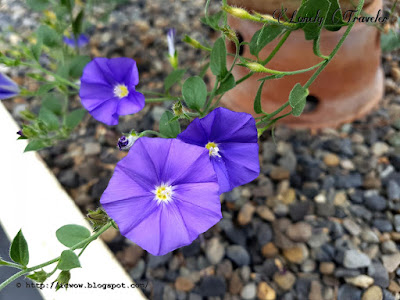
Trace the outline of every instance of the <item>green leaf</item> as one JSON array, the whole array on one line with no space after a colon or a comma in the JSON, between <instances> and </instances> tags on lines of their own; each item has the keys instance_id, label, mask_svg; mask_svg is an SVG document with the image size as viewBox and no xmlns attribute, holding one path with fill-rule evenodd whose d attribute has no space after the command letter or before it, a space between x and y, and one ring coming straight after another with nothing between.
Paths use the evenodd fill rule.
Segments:
<instances>
[{"instance_id":1,"label":"green leaf","mask_svg":"<svg viewBox=\"0 0 400 300\"><path fill-rule=\"evenodd\" d=\"M330 8L327 14L327 18L324 26L327 30L332 31L339 31L342 26L342 25L346 24L343 20L342 12L340 8L340 4L338 0L329 0L331 4Z\"/></svg>"},{"instance_id":2,"label":"green leaf","mask_svg":"<svg viewBox=\"0 0 400 300\"><path fill-rule=\"evenodd\" d=\"M295 22L300 23L305 33L306 40L314 40L319 36L325 20L327 19L327 15L330 8L331 4L329 0L303 0L301 5L295 18ZM307 22L304 20L308 20Z\"/></svg>"},{"instance_id":3,"label":"green leaf","mask_svg":"<svg viewBox=\"0 0 400 300\"><path fill-rule=\"evenodd\" d=\"M30 50L33 57L36 61L39 61L39 59L41 55L42 48L42 44L39 40L37 43L31 46Z\"/></svg>"},{"instance_id":4,"label":"green leaf","mask_svg":"<svg viewBox=\"0 0 400 300\"><path fill-rule=\"evenodd\" d=\"M400 34L391 29L387 34L381 34L381 48L383 52L390 52L396 50L400 48ZM399 19L399 24L400 22L400 17Z\"/></svg>"},{"instance_id":5,"label":"green leaf","mask_svg":"<svg viewBox=\"0 0 400 300\"><path fill-rule=\"evenodd\" d=\"M37 33L37 35L40 42L49 47L55 47L60 45L61 43L61 36L53 29L46 25L42 25L38 28Z\"/></svg>"},{"instance_id":6,"label":"green leaf","mask_svg":"<svg viewBox=\"0 0 400 300\"><path fill-rule=\"evenodd\" d=\"M84 18L84 8L82 8L82 9L77 16L73 22L72 27L73 34L74 34L77 38L82 31L82 27Z\"/></svg>"},{"instance_id":7,"label":"green leaf","mask_svg":"<svg viewBox=\"0 0 400 300\"><path fill-rule=\"evenodd\" d=\"M61 115L62 114L62 110L63 102L59 96L57 95L53 93L54 94L50 94L46 95L42 101L42 107L44 107L51 111L55 114L57 115Z\"/></svg>"},{"instance_id":8,"label":"green leaf","mask_svg":"<svg viewBox=\"0 0 400 300\"><path fill-rule=\"evenodd\" d=\"M173 113L169 111L165 111L160 120L159 127L161 135L162 134L168 138L176 138L177 136L181 131L180 125L178 121L177 120L173 121L172 120L174 117Z\"/></svg>"},{"instance_id":9,"label":"green leaf","mask_svg":"<svg viewBox=\"0 0 400 300\"><path fill-rule=\"evenodd\" d=\"M48 147L48 146L44 141L40 140L33 140L29 142L29 143L26 147L24 151L24 152L35 151Z\"/></svg>"},{"instance_id":10,"label":"green leaf","mask_svg":"<svg viewBox=\"0 0 400 300\"><path fill-rule=\"evenodd\" d=\"M69 63L69 75L73 78L78 78L82 76L82 73L84 68L91 60L89 56L75 56Z\"/></svg>"},{"instance_id":11,"label":"green leaf","mask_svg":"<svg viewBox=\"0 0 400 300\"><path fill-rule=\"evenodd\" d=\"M49 0L27 0L27 5L32 9L36 11L40 11L46 9L49 4Z\"/></svg>"},{"instance_id":12,"label":"green leaf","mask_svg":"<svg viewBox=\"0 0 400 300\"><path fill-rule=\"evenodd\" d=\"M306 103L306 99L309 93L308 89L303 88L298 82L294 87L290 93L289 98L289 103L292 108L292 114L295 116L300 116L302 113L305 107Z\"/></svg>"},{"instance_id":13,"label":"green leaf","mask_svg":"<svg viewBox=\"0 0 400 300\"><path fill-rule=\"evenodd\" d=\"M23 266L27 266L29 262L29 252L27 243L23 235L22 230L20 230L15 237L12 242L10 248L10 257L13 261L22 265Z\"/></svg>"},{"instance_id":14,"label":"green leaf","mask_svg":"<svg viewBox=\"0 0 400 300\"><path fill-rule=\"evenodd\" d=\"M249 46L250 46L250 53L255 56L258 56L259 52L269 43L271 42L277 37L284 31L284 27L277 25L270 25L266 26L263 26L263 28L257 31L252 38L252 39Z\"/></svg>"},{"instance_id":15,"label":"green leaf","mask_svg":"<svg viewBox=\"0 0 400 300\"><path fill-rule=\"evenodd\" d=\"M67 247L72 247L86 239L91 236L91 234L89 230L83 226L71 224L72 225L67 225L63 226L56 231L56 236L59 242L66 246ZM81 249L84 245L80 247Z\"/></svg>"},{"instance_id":16,"label":"green leaf","mask_svg":"<svg viewBox=\"0 0 400 300\"><path fill-rule=\"evenodd\" d=\"M55 88L57 84L54 82L50 82L52 83L47 83L40 86L38 90L36 91L35 95L40 96L41 96L48 93L51 89Z\"/></svg>"},{"instance_id":17,"label":"green leaf","mask_svg":"<svg viewBox=\"0 0 400 300\"><path fill-rule=\"evenodd\" d=\"M50 110L45 107L42 106L39 113L39 119L42 120L50 131L55 130L59 128L59 120L57 116Z\"/></svg>"},{"instance_id":18,"label":"green leaf","mask_svg":"<svg viewBox=\"0 0 400 300\"><path fill-rule=\"evenodd\" d=\"M61 4L67 8L69 10L70 10L74 7L75 3L75 1L73 0L61 0Z\"/></svg>"},{"instance_id":19,"label":"green leaf","mask_svg":"<svg viewBox=\"0 0 400 300\"><path fill-rule=\"evenodd\" d=\"M211 15L208 16L208 18L204 17L201 18L201 22L206 25L207 25L216 30L220 29L219 28L219 23L223 15L223 11L219 11L218 13Z\"/></svg>"},{"instance_id":20,"label":"green leaf","mask_svg":"<svg viewBox=\"0 0 400 300\"><path fill-rule=\"evenodd\" d=\"M76 109L68 114L66 117L65 122L65 126L70 129L74 129L81 121L86 113L86 110L84 109Z\"/></svg>"},{"instance_id":21,"label":"green leaf","mask_svg":"<svg viewBox=\"0 0 400 300\"><path fill-rule=\"evenodd\" d=\"M78 256L72 251L70 250L67 250L63 251L60 257L60 259L57 266L58 269L64 271L68 271L75 268L79 268L81 267Z\"/></svg>"},{"instance_id":22,"label":"green leaf","mask_svg":"<svg viewBox=\"0 0 400 300\"><path fill-rule=\"evenodd\" d=\"M182 78L186 71L187 70L182 69L178 69L173 71L165 78L164 83L165 91L167 92L173 85L179 82Z\"/></svg>"},{"instance_id":23,"label":"green leaf","mask_svg":"<svg viewBox=\"0 0 400 300\"><path fill-rule=\"evenodd\" d=\"M255 113L260 114L265 112L262 110L261 101L262 90L264 85L266 81L263 81L260 85L258 89L254 103L254 109Z\"/></svg>"},{"instance_id":24,"label":"green leaf","mask_svg":"<svg viewBox=\"0 0 400 300\"><path fill-rule=\"evenodd\" d=\"M227 72L226 64L226 60L227 52L225 42L223 38L221 36L215 43L212 49L210 59L210 66L212 73L216 76L220 76L218 77L223 78Z\"/></svg>"},{"instance_id":25,"label":"green leaf","mask_svg":"<svg viewBox=\"0 0 400 300\"><path fill-rule=\"evenodd\" d=\"M43 270L39 270L41 271L37 271L32 274L28 275L27 277L37 282L42 283L49 277L49 276L50 275Z\"/></svg>"},{"instance_id":26,"label":"green leaf","mask_svg":"<svg viewBox=\"0 0 400 300\"><path fill-rule=\"evenodd\" d=\"M236 81L231 72L226 79L222 82L221 83L219 87L216 92L216 95L219 95L224 93L232 89L236 86Z\"/></svg>"},{"instance_id":27,"label":"green leaf","mask_svg":"<svg viewBox=\"0 0 400 300\"><path fill-rule=\"evenodd\" d=\"M202 108L206 102L207 94L207 89L206 85L202 79L198 76L194 76L187 79L184 83L182 89L182 94L184 99L186 103L189 108L197 110Z\"/></svg>"},{"instance_id":28,"label":"green leaf","mask_svg":"<svg viewBox=\"0 0 400 300\"><path fill-rule=\"evenodd\" d=\"M4 261L0 256L0 266L9 266L8 262Z\"/></svg>"}]
</instances>

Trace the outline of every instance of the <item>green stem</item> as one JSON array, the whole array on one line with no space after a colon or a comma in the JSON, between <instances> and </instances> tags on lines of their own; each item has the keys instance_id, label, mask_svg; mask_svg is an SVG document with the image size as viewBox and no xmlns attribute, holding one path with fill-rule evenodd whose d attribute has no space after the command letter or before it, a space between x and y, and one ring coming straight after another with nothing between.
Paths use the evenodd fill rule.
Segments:
<instances>
[{"instance_id":1,"label":"green stem","mask_svg":"<svg viewBox=\"0 0 400 300\"><path fill-rule=\"evenodd\" d=\"M323 61L311 67L304 69L294 71L290 71L286 72L284 71L272 70L268 69L269 72L268 73L276 75L282 75L286 76L290 75L294 75L311 71L312 70L319 67L325 63L325 61ZM269 76L265 77L260 79L261 80L267 80Z\"/></svg>"},{"instance_id":2,"label":"green stem","mask_svg":"<svg viewBox=\"0 0 400 300\"><path fill-rule=\"evenodd\" d=\"M147 130L142 132L139 135L139 137L142 137L148 135L155 135L159 137L166 138L168 138L159 132L151 130Z\"/></svg>"},{"instance_id":3,"label":"green stem","mask_svg":"<svg viewBox=\"0 0 400 300\"><path fill-rule=\"evenodd\" d=\"M147 103L151 103L167 101L171 101L178 100L178 98L176 97L162 97L158 98L146 98L145 101Z\"/></svg>"},{"instance_id":4,"label":"green stem","mask_svg":"<svg viewBox=\"0 0 400 300\"><path fill-rule=\"evenodd\" d=\"M36 266L24 269L13 275L1 284L0 285L0 291L3 289L12 282L21 276L22 276L36 270L50 265L55 263L59 261L60 257L60 256L44 263L37 265ZM110 221L95 233L86 239L78 243L69 249L73 251L84 246L90 243L98 238L98 237L112 226L112 221Z\"/></svg>"},{"instance_id":5,"label":"green stem","mask_svg":"<svg viewBox=\"0 0 400 300\"><path fill-rule=\"evenodd\" d=\"M286 41L290 35L291 33L291 31L287 31L283 36L272 52L270 54L265 60L260 62L264 66L272 60L272 59L280 49Z\"/></svg>"},{"instance_id":6,"label":"green stem","mask_svg":"<svg viewBox=\"0 0 400 300\"><path fill-rule=\"evenodd\" d=\"M6 261L1 261L0 267L1 266L7 266L19 269L23 269L23 265L22 267L21 265Z\"/></svg>"}]
</instances>

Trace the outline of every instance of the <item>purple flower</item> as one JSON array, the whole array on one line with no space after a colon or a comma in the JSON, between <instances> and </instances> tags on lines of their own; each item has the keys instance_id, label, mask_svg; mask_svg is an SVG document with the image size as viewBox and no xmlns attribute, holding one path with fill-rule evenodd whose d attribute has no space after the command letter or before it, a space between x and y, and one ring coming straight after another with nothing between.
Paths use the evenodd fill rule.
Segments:
<instances>
[{"instance_id":1,"label":"purple flower","mask_svg":"<svg viewBox=\"0 0 400 300\"><path fill-rule=\"evenodd\" d=\"M20 91L18 85L8 77L5 75L1 73L0 74L0 100L1 100L13 97L19 94Z\"/></svg>"},{"instance_id":2,"label":"purple flower","mask_svg":"<svg viewBox=\"0 0 400 300\"><path fill-rule=\"evenodd\" d=\"M136 141L125 158L118 163L108 186L102 196L100 201L108 215L116 222L122 234L149 252L154 255L163 255L180 247L190 244L199 234L204 232L214 225L222 218L220 200L218 194L219 187L213 167L209 160L208 152L203 148L184 143L180 140L142 137Z\"/></svg>"},{"instance_id":3,"label":"purple flower","mask_svg":"<svg viewBox=\"0 0 400 300\"><path fill-rule=\"evenodd\" d=\"M189 125L185 131L179 134L177 138L187 143L197 145L209 149L209 155L217 175L221 193L229 191L236 187L252 181L259 175L260 170L258 152L258 139L257 130L254 118L250 114L234 112L224 108L217 108L204 118L200 119L196 119Z\"/></svg>"},{"instance_id":4,"label":"purple flower","mask_svg":"<svg viewBox=\"0 0 400 300\"><path fill-rule=\"evenodd\" d=\"M73 48L75 48L75 43L80 48L88 44L89 42L89 38L88 36L84 34L80 34L76 41L75 42L75 38L73 36L71 37L64 36L63 39L64 43Z\"/></svg>"},{"instance_id":5,"label":"purple flower","mask_svg":"<svg viewBox=\"0 0 400 300\"><path fill-rule=\"evenodd\" d=\"M145 99L143 95L135 90L135 86L139 83L138 69L134 60L129 58L115 58L111 59L103 58L96 58L85 67L81 80L80 95L83 105L95 119L109 125L118 125L118 116L132 114L142 110L145 104Z\"/></svg>"},{"instance_id":6,"label":"purple flower","mask_svg":"<svg viewBox=\"0 0 400 300\"><path fill-rule=\"evenodd\" d=\"M170 57L174 57L175 55L175 42L176 32L175 28L172 28L168 30L167 35L167 39L169 54Z\"/></svg>"}]
</instances>

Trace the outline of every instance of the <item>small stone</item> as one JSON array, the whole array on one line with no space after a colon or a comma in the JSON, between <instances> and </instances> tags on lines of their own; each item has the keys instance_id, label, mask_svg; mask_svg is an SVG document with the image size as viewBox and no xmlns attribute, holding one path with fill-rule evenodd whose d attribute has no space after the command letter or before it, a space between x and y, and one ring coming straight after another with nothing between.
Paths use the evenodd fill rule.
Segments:
<instances>
[{"instance_id":1,"label":"small stone","mask_svg":"<svg viewBox=\"0 0 400 300\"><path fill-rule=\"evenodd\" d=\"M337 300L357 300L361 299L361 290L351 285L347 284L342 284L339 289L338 296Z\"/></svg>"},{"instance_id":2,"label":"small stone","mask_svg":"<svg viewBox=\"0 0 400 300\"><path fill-rule=\"evenodd\" d=\"M351 219L347 218L343 220L343 225L345 228L351 235L356 236L360 235L361 231L361 228Z\"/></svg>"},{"instance_id":3,"label":"small stone","mask_svg":"<svg viewBox=\"0 0 400 300\"><path fill-rule=\"evenodd\" d=\"M217 276L206 276L208 277L204 277L199 287L199 292L202 296L207 297L217 296L221 296L225 295L226 291L226 284L224 278Z\"/></svg>"},{"instance_id":4,"label":"small stone","mask_svg":"<svg viewBox=\"0 0 400 300\"><path fill-rule=\"evenodd\" d=\"M320 272L325 275L330 275L334 273L335 268L335 264L331 262L322 262L320 265Z\"/></svg>"},{"instance_id":5,"label":"small stone","mask_svg":"<svg viewBox=\"0 0 400 300\"><path fill-rule=\"evenodd\" d=\"M364 288L364 289L369 287L370 286L374 283L374 279L366 275L358 275L360 276L345 278L345 280L346 282L358 287Z\"/></svg>"},{"instance_id":6,"label":"small stone","mask_svg":"<svg viewBox=\"0 0 400 300\"><path fill-rule=\"evenodd\" d=\"M301 270L305 273L310 273L316 270L316 264L315 260L310 259L306 259L302 264L301 266Z\"/></svg>"},{"instance_id":7,"label":"small stone","mask_svg":"<svg viewBox=\"0 0 400 300\"><path fill-rule=\"evenodd\" d=\"M279 196L283 204L288 205L292 204L296 199L296 193L294 189L292 188L289 189L280 195Z\"/></svg>"},{"instance_id":8,"label":"small stone","mask_svg":"<svg viewBox=\"0 0 400 300\"><path fill-rule=\"evenodd\" d=\"M303 244L300 244L296 246L291 248L285 249L283 250L283 254L286 259L291 262L296 264L300 264L306 259L308 255L308 251L307 247Z\"/></svg>"},{"instance_id":9,"label":"small stone","mask_svg":"<svg viewBox=\"0 0 400 300\"><path fill-rule=\"evenodd\" d=\"M369 229L365 230L364 230L361 235L362 240L368 243L379 243L379 239L377 235L371 230L367 230Z\"/></svg>"},{"instance_id":10,"label":"small stone","mask_svg":"<svg viewBox=\"0 0 400 300\"><path fill-rule=\"evenodd\" d=\"M398 232L400 232L400 214L396 215L394 217L394 222L395 230Z\"/></svg>"},{"instance_id":11,"label":"small stone","mask_svg":"<svg viewBox=\"0 0 400 300\"><path fill-rule=\"evenodd\" d=\"M400 287L398 283L397 283L393 280L391 280L389 285L388 290L395 294L399 294L400 292Z\"/></svg>"},{"instance_id":12,"label":"small stone","mask_svg":"<svg viewBox=\"0 0 400 300\"><path fill-rule=\"evenodd\" d=\"M260 300L275 300L276 298L276 294L275 290L271 287L265 282L260 282L258 286L257 293L257 298Z\"/></svg>"},{"instance_id":13,"label":"small stone","mask_svg":"<svg viewBox=\"0 0 400 300\"><path fill-rule=\"evenodd\" d=\"M101 147L99 143L94 142L84 143L84 155L88 156L92 155L96 155L100 154L101 150Z\"/></svg>"},{"instance_id":14,"label":"small stone","mask_svg":"<svg viewBox=\"0 0 400 300\"><path fill-rule=\"evenodd\" d=\"M339 192L337 193L336 194L334 200L334 205L339 206L344 206L347 202L347 197L345 192Z\"/></svg>"},{"instance_id":15,"label":"small stone","mask_svg":"<svg viewBox=\"0 0 400 300\"><path fill-rule=\"evenodd\" d=\"M374 219L372 223L373 226L377 228L380 232L391 232L393 229L393 227L390 221L386 219Z\"/></svg>"},{"instance_id":16,"label":"small stone","mask_svg":"<svg viewBox=\"0 0 400 300\"><path fill-rule=\"evenodd\" d=\"M205 249L207 259L209 260L211 264L217 264L221 261L225 254L225 249L221 242L220 242L219 238L215 237L214 237L207 243L206 250Z\"/></svg>"},{"instance_id":17,"label":"small stone","mask_svg":"<svg viewBox=\"0 0 400 300\"><path fill-rule=\"evenodd\" d=\"M382 252L385 254L392 254L398 252L397 245L391 240L390 240L383 242L381 245Z\"/></svg>"},{"instance_id":18,"label":"small stone","mask_svg":"<svg viewBox=\"0 0 400 300\"><path fill-rule=\"evenodd\" d=\"M389 149L389 147L386 143L382 142L378 142L374 144L373 144L372 148L372 152L375 156L379 157L384 155L388 153Z\"/></svg>"},{"instance_id":19,"label":"small stone","mask_svg":"<svg viewBox=\"0 0 400 300\"><path fill-rule=\"evenodd\" d=\"M373 262L368 268L368 275L374 279L374 283L379 286L383 288L387 288L389 284L389 276L387 271L383 265L379 262Z\"/></svg>"},{"instance_id":20,"label":"small stone","mask_svg":"<svg viewBox=\"0 0 400 300\"><path fill-rule=\"evenodd\" d=\"M383 300L383 296L381 288L378 286L374 285L374 286L369 287L364 293L362 296L362 300Z\"/></svg>"},{"instance_id":21,"label":"small stone","mask_svg":"<svg viewBox=\"0 0 400 300\"><path fill-rule=\"evenodd\" d=\"M313 280L311 283L311 285L309 295L309 300L324 300L322 296L322 287L320 283L320 282Z\"/></svg>"},{"instance_id":22,"label":"small stone","mask_svg":"<svg viewBox=\"0 0 400 300\"><path fill-rule=\"evenodd\" d=\"M327 165L329 167L335 167L339 165L340 163L340 158L335 154L330 153L330 154L325 155L323 160L324 160L325 165Z\"/></svg>"},{"instance_id":23,"label":"small stone","mask_svg":"<svg viewBox=\"0 0 400 300\"><path fill-rule=\"evenodd\" d=\"M188 292L192 290L195 286L195 285L192 281L187 278L183 277L178 277L175 282L175 289L179 291Z\"/></svg>"},{"instance_id":24,"label":"small stone","mask_svg":"<svg viewBox=\"0 0 400 300\"><path fill-rule=\"evenodd\" d=\"M393 180L390 180L387 186L387 193L389 200L395 201L399 201L400 199L400 185Z\"/></svg>"},{"instance_id":25,"label":"small stone","mask_svg":"<svg viewBox=\"0 0 400 300\"><path fill-rule=\"evenodd\" d=\"M266 206L264 205L260 205L262 206L258 206L256 209L257 214L263 219L267 221L272 222L275 220L275 216L273 212Z\"/></svg>"},{"instance_id":26,"label":"small stone","mask_svg":"<svg viewBox=\"0 0 400 300\"><path fill-rule=\"evenodd\" d=\"M232 245L227 248L227 249L226 253L227 257L233 261L236 265L240 266L249 265L250 263L250 256L246 249L243 247L239 245Z\"/></svg>"},{"instance_id":27,"label":"small stone","mask_svg":"<svg viewBox=\"0 0 400 300\"><path fill-rule=\"evenodd\" d=\"M355 168L354 164L351 160L347 159L345 159L340 162L340 166L345 170L349 170L350 171L355 170Z\"/></svg>"},{"instance_id":28,"label":"small stone","mask_svg":"<svg viewBox=\"0 0 400 300\"><path fill-rule=\"evenodd\" d=\"M241 293L243 286L240 277L237 272L234 272L231 277L230 281L229 282L229 290L230 294L235 295L237 295Z\"/></svg>"},{"instance_id":29,"label":"small stone","mask_svg":"<svg viewBox=\"0 0 400 300\"><path fill-rule=\"evenodd\" d=\"M389 273L391 273L395 271L399 265L400 263L400 253L395 253L397 254L387 255L383 255L382 257L382 261L384 266Z\"/></svg>"},{"instance_id":30,"label":"small stone","mask_svg":"<svg viewBox=\"0 0 400 300\"><path fill-rule=\"evenodd\" d=\"M132 279L137 280L141 279L142 275L143 276L145 269L145 261L142 259L140 259L136 265L129 273L132 278Z\"/></svg>"},{"instance_id":31,"label":"small stone","mask_svg":"<svg viewBox=\"0 0 400 300\"><path fill-rule=\"evenodd\" d=\"M398 133L393 134L391 138L389 139L389 143L394 147L400 147L400 132Z\"/></svg>"},{"instance_id":32,"label":"small stone","mask_svg":"<svg viewBox=\"0 0 400 300\"><path fill-rule=\"evenodd\" d=\"M365 254L356 250L347 250L346 252L345 250L343 264L346 268L355 269L369 266L371 262L370 258Z\"/></svg>"},{"instance_id":33,"label":"small stone","mask_svg":"<svg viewBox=\"0 0 400 300\"><path fill-rule=\"evenodd\" d=\"M291 178L290 177L290 173L287 169L280 167L274 167L270 173L270 175L271 179L279 181L283 180Z\"/></svg>"},{"instance_id":34,"label":"small stone","mask_svg":"<svg viewBox=\"0 0 400 300\"><path fill-rule=\"evenodd\" d=\"M297 222L299 223L292 224L289 226L286 232L287 236L292 240L296 242L305 242L309 240L312 235L312 226L305 222Z\"/></svg>"},{"instance_id":35,"label":"small stone","mask_svg":"<svg viewBox=\"0 0 400 300\"><path fill-rule=\"evenodd\" d=\"M283 273L279 272L276 272L273 277L273 279L282 290L287 291L291 289L296 281L296 277L291 272L287 271Z\"/></svg>"},{"instance_id":36,"label":"small stone","mask_svg":"<svg viewBox=\"0 0 400 300\"><path fill-rule=\"evenodd\" d=\"M249 224L252 219L253 215L255 211L255 207L251 204L249 203L245 203L247 204L243 205L239 212L238 217L238 223L243 226Z\"/></svg>"},{"instance_id":37,"label":"small stone","mask_svg":"<svg viewBox=\"0 0 400 300\"><path fill-rule=\"evenodd\" d=\"M266 244L262 247L262 253L264 257L269 258L275 257L278 253L279 252L277 248L274 243L270 242Z\"/></svg>"},{"instance_id":38,"label":"small stone","mask_svg":"<svg viewBox=\"0 0 400 300\"><path fill-rule=\"evenodd\" d=\"M381 211L385 209L386 207L386 199L380 196L375 194L365 198L365 204L367 207L368 208L373 211Z\"/></svg>"},{"instance_id":39,"label":"small stone","mask_svg":"<svg viewBox=\"0 0 400 300\"><path fill-rule=\"evenodd\" d=\"M243 288L240 295L242 299L249 300L254 299L256 296L257 291L256 284L254 283L247 283Z\"/></svg>"}]
</instances>

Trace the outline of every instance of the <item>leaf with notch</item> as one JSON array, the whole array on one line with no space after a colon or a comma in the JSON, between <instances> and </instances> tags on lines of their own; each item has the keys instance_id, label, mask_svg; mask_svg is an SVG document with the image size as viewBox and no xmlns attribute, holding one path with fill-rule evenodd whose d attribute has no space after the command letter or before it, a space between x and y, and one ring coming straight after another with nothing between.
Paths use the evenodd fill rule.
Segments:
<instances>
[{"instance_id":1,"label":"leaf with notch","mask_svg":"<svg viewBox=\"0 0 400 300\"><path fill-rule=\"evenodd\" d=\"M263 81L260 85L258 89L254 103L254 111L258 114L266 113L262 110L261 102L261 100L262 90L264 85L266 81Z\"/></svg>"},{"instance_id":2,"label":"leaf with notch","mask_svg":"<svg viewBox=\"0 0 400 300\"><path fill-rule=\"evenodd\" d=\"M45 45L49 47L55 47L60 45L61 43L61 36L53 29L46 25L42 25L38 28L37 32L38 40Z\"/></svg>"},{"instance_id":3,"label":"leaf with notch","mask_svg":"<svg viewBox=\"0 0 400 300\"><path fill-rule=\"evenodd\" d=\"M42 106L39 113L39 119L42 120L50 131L55 130L59 128L59 120L57 116L50 110L45 107Z\"/></svg>"},{"instance_id":4,"label":"leaf with notch","mask_svg":"<svg viewBox=\"0 0 400 300\"><path fill-rule=\"evenodd\" d=\"M79 13L73 22L72 27L73 33L77 38L79 35L82 31L83 22L84 16L84 7Z\"/></svg>"},{"instance_id":5,"label":"leaf with notch","mask_svg":"<svg viewBox=\"0 0 400 300\"><path fill-rule=\"evenodd\" d=\"M329 0L303 0L301 5L295 18L295 21L302 24L302 28L305 33L306 40L315 40L320 34L322 28L324 24L319 24L319 19L318 21L317 16L321 19L323 23L326 19L327 15L330 8L331 4ZM306 22L306 18L311 22Z\"/></svg>"},{"instance_id":6,"label":"leaf with notch","mask_svg":"<svg viewBox=\"0 0 400 300\"><path fill-rule=\"evenodd\" d=\"M70 129L74 129L81 121L86 113L86 110L84 109L76 109L68 114L66 117L65 122L65 126Z\"/></svg>"},{"instance_id":7,"label":"leaf with notch","mask_svg":"<svg viewBox=\"0 0 400 300\"><path fill-rule=\"evenodd\" d=\"M206 102L207 94L207 89L206 85L203 80L199 76L195 76L187 79L184 83L182 89L182 94L184 99L186 103L189 108L197 110L202 108Z\"/></svg>"},{"instance_id":8,"label":"leaf with notch","mask_svg":"<svg viewBox=\"0 0 400 300\"><path fill-rule=\"evenodd\" d=\"M72 247L86 239L91 236L91 235L90 231L86 228L82 226L78 225L70 224L71 225L67 225L63 226L56 231L56 236L59 242L63 244L64 246L68 247ZM84 247L84 245L83 244L80 248Z\"/></svg>"},{"instance_id":9,"label":"leaf with notch","mask_svg":"<svg viewBox=\"0 0 400 300\"><path fill-rule=\"evenodd\" d=\"M79 268L81 267L78 256L72 251L70 250L64 250L61 254L60 259L57 266L58 269L64 271L68 271L75 268Z\"/></svg>"},{"instance_id":10,"label":"leaf with notch","mask_svg":"<svg viewBox=\"0 0 400 300\"><path fill-rule=\"evenodd\" d=\"M226 79L222 82L221 82L219 87L216 92L216 95L219 95L224 93L232 89L236 86L236 81L231 72Z\"/></svg>"},{"instance_id":11,"label":"leaf with notch","mask_svg":"<svg viewBox=\"0 0 400 300\"><path fill-rule=\"evenodd\" d=\"M45 148L49 146L48 144L41 140L33 140L29 142L29 143L24 150L24 152L35 151Z\"/></svg>"}]
</instances>

